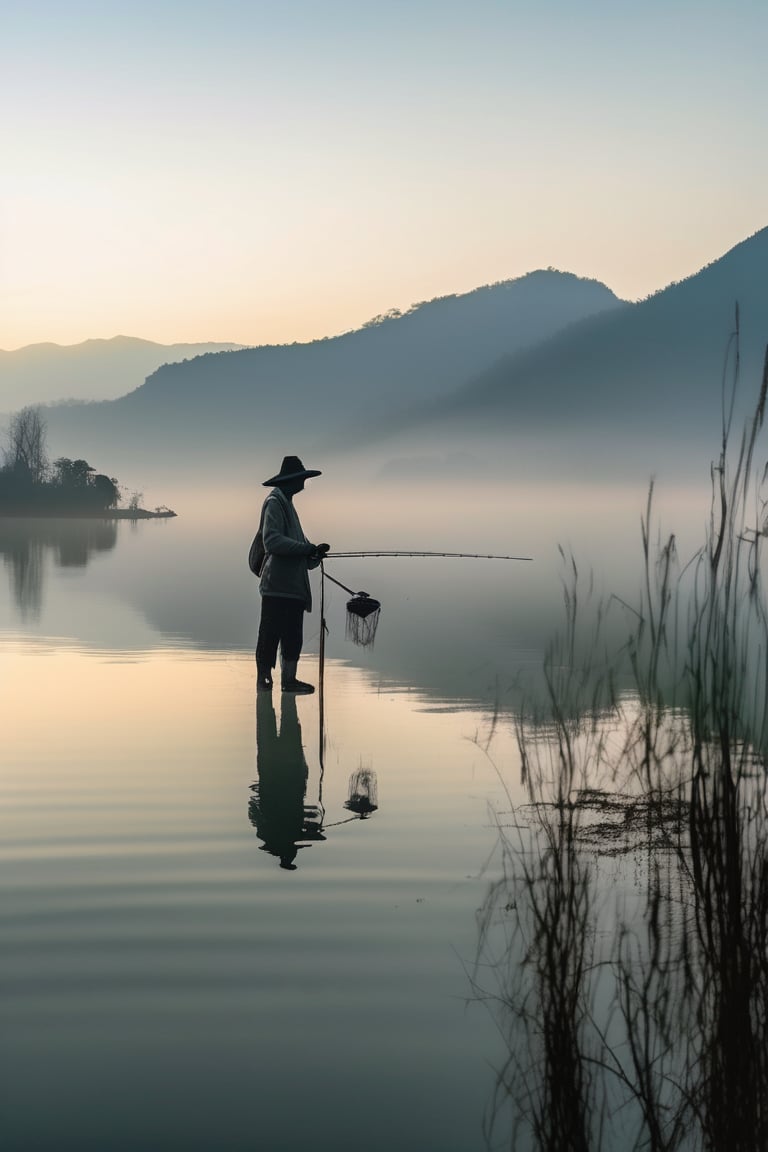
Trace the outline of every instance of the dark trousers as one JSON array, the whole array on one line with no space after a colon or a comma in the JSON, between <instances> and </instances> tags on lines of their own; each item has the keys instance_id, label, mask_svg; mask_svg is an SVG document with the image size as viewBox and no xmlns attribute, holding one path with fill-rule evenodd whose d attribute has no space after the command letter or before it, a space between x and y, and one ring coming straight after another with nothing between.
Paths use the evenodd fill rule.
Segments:
<instances>
[{"instance_id":1,"label":"dark trousers","mask_svg":"<svg viewBox=\"0 0 768 1152\"><path fill-rule=\"evenodd\" d=\"M278 646L280 647L283 658L289 661L298 661L303 643L303 631L304 603L298 599L264 595L261 599L261 616L256 651L257 664L262 667L274 668L277 661Z\"/></svg>"}]
</instances>

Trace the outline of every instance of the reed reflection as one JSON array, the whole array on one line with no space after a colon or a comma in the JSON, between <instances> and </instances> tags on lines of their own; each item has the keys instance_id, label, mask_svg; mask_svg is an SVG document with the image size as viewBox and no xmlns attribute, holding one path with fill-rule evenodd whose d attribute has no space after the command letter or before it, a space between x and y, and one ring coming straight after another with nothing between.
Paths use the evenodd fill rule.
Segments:
<instances>
[{"instance_id":1,"label":"reed reflection","mask_svg":"<svg viewBox=\"0 0 768 1152\"><path fill-rule=\"evenodd\" d=\"M46 553L52 553L55 565L62 568L81 568L86 566L94 555L114 549L117 541L117 525L113 522L92 519L63 521L50 519L3 518L0 522L0 555L10 572L14 601L23 616L39 616L43 602Z\"/></svg>"}]
</instances>

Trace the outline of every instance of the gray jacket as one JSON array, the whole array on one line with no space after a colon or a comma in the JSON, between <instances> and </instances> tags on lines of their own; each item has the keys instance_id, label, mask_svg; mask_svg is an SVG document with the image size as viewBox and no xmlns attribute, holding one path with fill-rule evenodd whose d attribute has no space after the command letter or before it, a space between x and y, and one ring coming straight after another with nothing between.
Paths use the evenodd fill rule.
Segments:
<instances>
[{"instance_id":1,"label":"gray jacket","mask_svg":"<svg viewBox=\"0 0 768 1152\"><path fill-rule=\"evenodd\" d=\"M283 597L302 600L306 611L311 611L312 601L308 570L318 567L320 560L316 556L316 546L306 539L293 504L277 486L266 498L263 508L262 536L266 555L260 578L260 595Z\"/></svg>"}]
</instances>

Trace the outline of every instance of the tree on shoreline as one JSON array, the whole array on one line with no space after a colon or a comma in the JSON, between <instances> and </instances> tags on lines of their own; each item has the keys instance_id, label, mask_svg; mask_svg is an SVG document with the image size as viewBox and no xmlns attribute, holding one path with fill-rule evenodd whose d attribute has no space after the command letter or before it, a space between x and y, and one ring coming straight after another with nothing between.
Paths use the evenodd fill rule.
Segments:
<instances>
[{"instance_id":1,"label":"tree on shoreline","mask_svg":"<svg viewBox=\"0 0 768 1152\"><path fill-rule=\"evenodd\" d=\"M12 416L8 430L8 443L4 453L6 462L5 467L18 476L27 476L32 483L43 483L46 478L48 463L46 452L46 427L38 407L27 406Z\"/></svg>"},{"instance_id":2,"label":"tree on shoreline","mask_svg":"<svg viewBox=\"0 0 768 1152\"><path fill-rule=\"evenodd\" d=\"M60 457L50 465L46 453L46 427L39 408L27 407L12 416L7 433L7 444L4 450L4 464L0 469L0 514L93 514L114 508L120 500L120 488L116 478L97 473L86 460Z\"/></svg>"}]
</instances>

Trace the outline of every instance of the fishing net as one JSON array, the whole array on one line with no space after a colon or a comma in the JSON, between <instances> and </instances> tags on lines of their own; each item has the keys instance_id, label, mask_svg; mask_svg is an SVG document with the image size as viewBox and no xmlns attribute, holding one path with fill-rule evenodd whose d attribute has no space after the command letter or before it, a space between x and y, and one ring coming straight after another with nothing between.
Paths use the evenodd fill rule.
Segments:
<instances>
[{"instance_id":1,"label":"fishing net","mask_svg":"<svg viewBox=\"0 0 768 1152\"><path fill-rule=\"evenodd\" d=\"M381 606L380 601L370 597L368 593L363 591L356 592L331 575L321 565L323 580L323 586L326 579L337 585L351 596L346 606L346 637L361 647L373 646L379 619Z\"/></svg>"},{"instance_id":2,"label":"fishing net","mask_svg":"<svg viewBox=\"0 0 768 1152\"><path fill-rule=\"evenodd\" d=\"M373 645L379 620L381 605L379 601L371 597L366 592L358 592L347 602L346 637L360 647L369 647Z\"/></svg>"},{"instance_id":3,"label":"fishing net","mask_svg":"<svg viewBox=\"0 0 768 1152\"><path fill-rule=\"evenodd\" d=\"M378 808L377 797L377 779L374 771L366 768L360 768L350 776L348 791L348 799L343 806L363 818L368 816Z\"/></svg>"}]
</instances>

